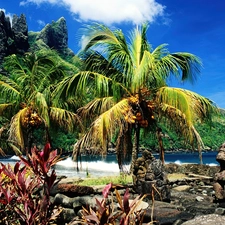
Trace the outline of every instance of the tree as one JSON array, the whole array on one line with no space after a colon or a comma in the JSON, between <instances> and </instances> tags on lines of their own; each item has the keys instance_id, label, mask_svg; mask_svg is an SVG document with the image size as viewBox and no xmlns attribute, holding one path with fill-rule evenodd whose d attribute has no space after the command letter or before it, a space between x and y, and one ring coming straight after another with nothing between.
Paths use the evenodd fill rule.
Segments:
<instances>
[{"instance_id":1,"label":"tree","mask_svg":"<svg viewBox=\"0 0 225 225\"><path fill-rule=\"evenodd\" d=\"M1 94L0 115L3 115L11 120L9 131L9 141L12 147L15 151L20 153L25 151L29 152L31 148L33 140L33 130L44 124L46 131L48 141L50 141L48 134L49 127L54 123L68 130L73 129L75 122L79 121L78 116L70 110L70 109L76 105L74 100L63 101L57 100L51 96L57 82L66 76L65 71L76 71L77 68L62 60L54 51L44 49L33 53L27 53L23 56L12 55L6 58L3 66L8 75L0 75L0 88Z\"/></svg>"},{"instance_id":2,"label":"tree","mask_svg":"<svg viewBox=\"0 0 225 225\"><path fill-rule=\"evenodd\" d=\"M198 120L210 119L211 112L214 108L211 101L195 93L184 89L168 87L166 81L170 76L174 76L178 79L184 81L188 80L194 82L200 70L201 62L199 58L192 54L183 52L171 53L167 50L167 45L163 44L154 49L150 45L147 40L147 24L133 30L130 35L128 41L121 30L110 30L107 26L97 24L86 27L85 31L86 37L86 45L80 56L84 61L86 65L86 70L80 72L61 82L60 87L64 92L76 94L84 92L88 95L88 103L77 111L82 117L87 119L89 127L83 137L78 141L74 150L74 157L76 158L80 151L86 147L92 147L103 154L106 154L108 144L111 140L116 138L116 148L119 165L121 169L126 155L132 155L131 171L133 163L137 158L139 150L140 129L144 129L148 132L155 132L161 129L156 125L163 122L169 127L175 130L178 134L183 136L193 147L197 144L199 151L203 145L201 138L196 130L193 123ZM163 151L160 156L163 160Z\"/></svg>"}]
</instances>

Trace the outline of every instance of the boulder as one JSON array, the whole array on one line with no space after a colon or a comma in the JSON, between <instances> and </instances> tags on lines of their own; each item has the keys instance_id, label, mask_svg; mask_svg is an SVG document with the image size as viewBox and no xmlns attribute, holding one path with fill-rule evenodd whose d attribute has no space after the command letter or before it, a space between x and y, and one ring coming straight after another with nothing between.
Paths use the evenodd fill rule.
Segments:
<instances>
[{"instance_id":1,"label":"boulder","mask_svg":"<svg viewBox=\"0 0 225 225\"><path fill-rule=\"evenodd\" d=\"M100 196L96 195L95 197L91 196L80 196L71 198L63 194L56 194L56 195L53 202L54 205L60 205L65 208L70 208L75 210L76 212L80 210L78 209L82 209L82 206L86 207L88 206L92 207L92 208L96 206L96 200L97 198L100 202L102 200L102 196Z\"/></svg>"},{"instance_id":2,"label":"boulder","mask_svg":"<svg viewBox=\"0 0 225 225\"><path fill-rule=\"evenodd\" d=\"M204 215L198 216L191 220L185 222L181 225L194 225L192 224L201 225L210 225L214 224L219 225L224 225L225 223L225 217L220 215L214 214L210 214L208 215Z\"/></svg>"},{"instance_id":3,"label":"boulder","mask_svg":"<svg viewBox=\"0 0 225 225\"><path fill-rule=\"evenodd\" d=\"M179 224L186 221L191 219L195 216L193 214L183 211L179 210L177 206L171 204L166 202L156 201L155 200L154 204L149 207L145 213L144 222L151 222L152 220L156 222L154 224L166 225L173 224L177 224L179 223L175 223L179 221L181 222ZM151 218L151 215L153 215L153 218Z\"/></svg>"},{"instance_id":4,"label":"boulder","mask_svg":"<svg viewBox=\"0 0 225 225\"><path fill-rule=\"evenodd\" d=\"M58 193L62 194L66 194L69 197L74 197L78 196L89 195L94 194L94 190L93 187L85 186L81 186L76 184L66 183L59 183L53 187L51 191L51 195L56 195Z\"/></svg>"},{"instance_id":5,"label":"boulder","mask_svg":"<svg viewBox=\"0 0 225 225\"><path fill-rule=\"evenodd\" d=\"M216 200L218 200L223 203L225 203L225 143L223 143L220 147L218 153L216 157L216 160L219 162L220 166L220 171L216 173L215 172L214 179L215 182L213 186L214 188Z\"/></svg>"}]
</instances>

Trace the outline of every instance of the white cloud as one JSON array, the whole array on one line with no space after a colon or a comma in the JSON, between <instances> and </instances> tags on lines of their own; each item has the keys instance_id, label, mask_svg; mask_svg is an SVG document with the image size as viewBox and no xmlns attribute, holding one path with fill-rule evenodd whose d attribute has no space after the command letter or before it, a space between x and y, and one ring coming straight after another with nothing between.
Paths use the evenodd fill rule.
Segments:
<instances>
[{"instance_id":1,"label":"white cloud","mask_svg":"<svg viewBox=\"0 0 225 225\"><path fill-rule=\"evenodd\" d=\"M156 0L98 0L92 1L94 0L75 0L77 1L71 0L24 0L19 3L24 6L30 3L39 5L43 3L47 3L64 6L72 13L77 20L88 22L86 21L96 21L104 23L109 25L109 24L125 22L130 22L134 24L140 24L146 21L150 22L154 22L157 16L163 16L165 6L162 5L156 2Z\"/></svg>"},{"instance_id":2,"label":"white cloud","mask_svg":"<svg viewBox=\"0 0 225 225\"><path fill-rule=\"evenodd\" d=\"M43 27L47 24L42 20L37 20L37 23L42 27Z\"/></svg>"}]
</instances>

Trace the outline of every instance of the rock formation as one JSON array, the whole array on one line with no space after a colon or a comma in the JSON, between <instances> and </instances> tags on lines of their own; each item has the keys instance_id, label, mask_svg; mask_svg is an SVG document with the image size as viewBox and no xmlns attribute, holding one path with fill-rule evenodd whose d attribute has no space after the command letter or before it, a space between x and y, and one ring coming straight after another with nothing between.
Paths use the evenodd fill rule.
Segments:
<instances>
[{"instance_id":1,"label":"rock formation","mask_svg":"<svg viewBox=\"0 0 225 225\"><path fill-rule=\"evenodd\" d=\"M12 21L12 27L9 18L10 17L6 17L3 11L0 11L0 64L5 56L7 56L10 54L15 54L19 53L22 54L27 51L29 47L28 40L28 27L26 22L26 18L24 14L22 14L18 17L19 16L14 15Z\"/></svg>"},{"instance_id":2,"label":"rock formation","mask_svg":"<svg viewBox=\"0 0 225 225\"><path fill-rule=\"evenodd\" d=\"M14 41L14 48L15 52L13 53L18 53L23 54L27 51L29 47L28 38L28 28L25 15L24 14L20 14L22 15L19 17L16 15L13 16L12 23L12 37Z\"/></svg>"},{"instance_id":3,"label":"rock formation","mask_svg":"<svg viewBox=\"0 0 225 225\"><path fill-rule=\"evenodd\" d=\"M217 199L218 200L225 203L225 143L224 143L220 146L216 159L219 162L220 166L220 170L217 174L216 172L214 178L215 183L214 184L215 196Z\"/></svg>"},{"instance_id":4,"label":"rock formation","mask_svg":"<svg viewBox=\"0 0 225 225\"><path fill-rule=\"evenodd\" d=\"M47 46L58 51L59 53L65 57L68 56L74 56L74 53L68 47L68 32L65 18L61 17L60 19L55 22L53 20L51 24L47 24L40 32L29 32L29 38L31 46L34 50L37 49L44 47L42 46Z\"/></svg>"},{"instance_id":5,"label":"rock formation","mask_svg":"<svg viewBox=\"0 0 225 225\"><path fill-rule=\"evenodd\" d=\"M71 57L75 55L72 50L68 48L68 33L66 21L62 16L58 21L46 25L40 32L28 32L28 27L25 15L21 14L20 16L14 15L12 21L12 25L11 25L9 17L6 17L4 12L0 10L0 66L3 61L3 58L11 54L23 54L28 51L33 51L38 50L44 48L49 48L57 50L59 54L63 57Z\"/></svg>"},{"instance_id":6,"label":"rock formation","mask_svg":"<svg viewBox=\"0 0 225 225\"><path fill-rule=\"evenodd\" d=\"M161 161L155 158L149 151L146 150L142 152L142 157L138 158L136 162L135 161L133 177L134 189L137 193L142 194L150 194L150 198L153 193L154 195L154 199L157 200L170 201L170 188L168 184L167 174L166 173L163 165Z\"/></svg>"}]
</instances>

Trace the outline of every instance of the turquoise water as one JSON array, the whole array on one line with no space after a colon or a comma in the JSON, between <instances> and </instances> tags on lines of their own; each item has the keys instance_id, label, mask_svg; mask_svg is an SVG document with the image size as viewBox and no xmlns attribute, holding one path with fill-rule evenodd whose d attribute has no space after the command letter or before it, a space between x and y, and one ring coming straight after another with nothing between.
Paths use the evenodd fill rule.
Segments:
<instances>
[{"instance_id":1,"label":"turquoise water","mask_svg":"<svg viewBox=\"0 0 225 225\"><path fill-rule=\"evenodd\" d=\"M55 167L56 172L58 176L77 177L83 178L88 176L104 176L119 175L120 172L117 164L115 155L109 155L104 159L99 156L87 156L82 158L82 162L79 166L81 171L77 171L77 163L72 160L71 157L68 158L59 162ZM166 163L175 163L179 164L188 163L199 163L199 157L197 152L193 153L185 153L165 153L165 159ZM217 152L207 152L203 154L203 164L212 165L218 165L216 158ZM1 159L0 161L4 163L8 163L13 164L20 158L13 156L12 158L6 159ZM129 164L124 168L129 172ZM159 154L154 154L155 158L159 158Z\"/></svg>"}]
</instances>

